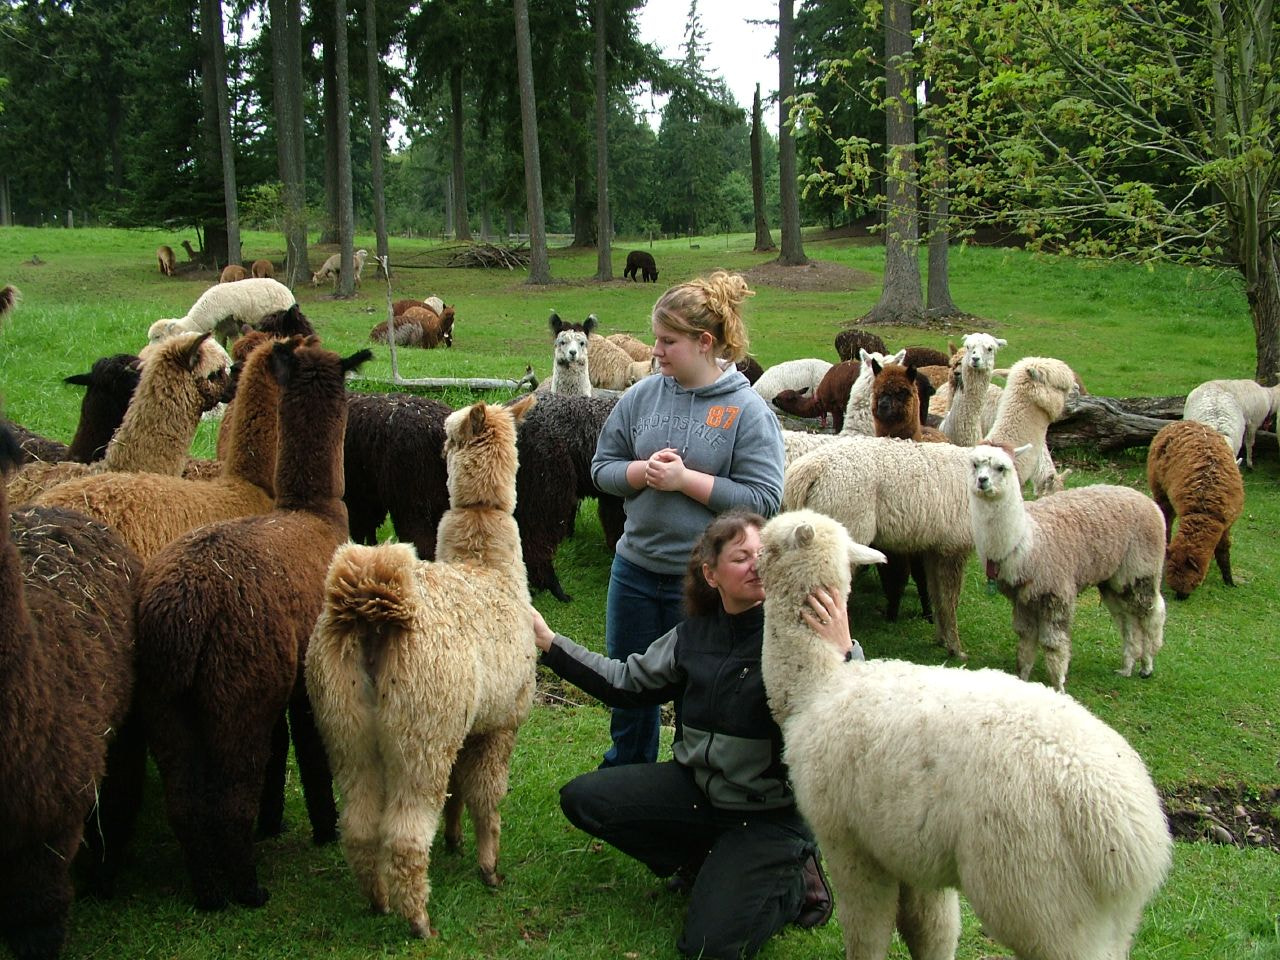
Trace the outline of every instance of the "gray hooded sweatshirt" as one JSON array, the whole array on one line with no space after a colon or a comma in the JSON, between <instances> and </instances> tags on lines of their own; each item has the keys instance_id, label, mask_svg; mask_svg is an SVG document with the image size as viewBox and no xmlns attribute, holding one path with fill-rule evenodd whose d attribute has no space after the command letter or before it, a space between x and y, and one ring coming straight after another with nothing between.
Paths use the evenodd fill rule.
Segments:
<instances>
[{"instance_id":1,"label":"gray hooded sweatshirt","mask_svg":"<svg viewBox=\"0 0 1280 960\"><path fill-rule=\"evenodd\" d=\"M683 575L693 546L713 517L733 507L743 507L769 517L780 508L785 452L777 418L739 370L730 366L714 383L691 389L682 388L671 376L653 376L642 379L624 393L604 425L591 466L592 478L599 490L624 498L626 524L616 553L649 572L667 575ZM674 448L688 468L716 477L707 507L681 493L645 488L636 492L625 479L628 465L667 447Z\"/></svg>"}]
</instances>

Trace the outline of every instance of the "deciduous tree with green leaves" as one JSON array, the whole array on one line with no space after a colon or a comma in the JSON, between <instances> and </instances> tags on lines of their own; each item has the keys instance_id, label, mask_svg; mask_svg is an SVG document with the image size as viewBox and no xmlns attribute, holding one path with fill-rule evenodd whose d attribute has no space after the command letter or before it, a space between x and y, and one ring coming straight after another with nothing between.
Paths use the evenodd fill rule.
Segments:
<instances>
[{"instance_id":1,"label":"deciduous tree with green leaves","mask_svg":"<svg viewBox=\"0 0 1280 960\"><path fill-rule=\"evenodd\" d=\"M928 74L945 93L959 208L971 217L1011 222L1037 245L1108 257L1169 258L1232 268L1240 275L1251 311L1256 341L1256 378L1275 384L1280 366L1280 288L1277 117L1280 100L1274 0L1083 0L1068 2L986 4L977 0L925 0L931 32L946 41L927 46Z\"/></svg>"}]
</instances>

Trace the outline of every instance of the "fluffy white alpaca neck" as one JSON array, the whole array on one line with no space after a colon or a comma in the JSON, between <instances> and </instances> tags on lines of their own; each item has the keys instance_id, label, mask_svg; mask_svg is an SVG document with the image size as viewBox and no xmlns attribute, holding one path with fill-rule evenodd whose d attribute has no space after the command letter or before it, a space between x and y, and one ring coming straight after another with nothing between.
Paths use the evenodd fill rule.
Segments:
<instances>
[{"instance_id":1,"label":"fluffy white alpaca neck","mask_svg":"<svg viewBox=\"0 0 1280 960\"><path fill-rule=\"evenodd\" d=\"M995 422L987 438L991 442L1004 444L1016 449L1030 443L1030 448L1015 457L1015 464L1019 477L1024 481L1033 476L1040 459L1051 419L1047 412L1035 402L1019 384L1009 384L1003 393Z\"/></svg>"},{"instance_id":2,"label":"fluffy white alpaca neck","mask_svg":"<svg viewBox=\"0 0 1280 960\"><path fill-rule=\"evenodd\" d=\"M844 424L840 435L857 435L874 436L874 422L871 410L871 400L873 380L870 364L866 363L860 368L858 377L852 385L846 407Z\"/></svg>"},{"instance_id":3,"label":"fluffy white alpaca neck","mask_svg":"<svg viewBox=\"0 0 1280 960\"><path fill-rule=\"evenodd\" d=\"M800 711L814 698L823 699L839 668L847 666L839 657L799 616L808 593L801 594L799 603L786 590L782 598L766 599L764 605L765 631L762 652L762 672L770 708L776 722L782 727L787 718Z\"/></svg>"},{"instance_id":4,"label":"fluffy white alpaca neck","mask_svg":"<svg viewBox=\"0 0 1280 960\"><path fill-rule=\"evenodd\" d=\"M1026 513L1020 484L1012 477L996 499L970 495L971 518L976 552L987 565L995 564L997 579L1010 583L1017 582L1024 559L1034 547L1036 522Z\"/></svg>"},{"instance_id":5,"label":"fluffy white alpaca neck","mask_svg":"<svg viewBox=\"0 0 1280 960\"><path fill-rule=\"evenodd\" d=\"M587 354L585 350L578 358L567 365L560 364L559 358L554 359L551 385L551 392L556 394L580 396L592 396L591 389Z\"/></svg>"},{"instance_id":6,"label":"fluffy white alpaca neck","mask_svg":"<svg viewBox=\"0 0 1280 960\"><path fill-rule=\"evenodd\" d=\"M989 367L979 368L965 362L961 369L962 389L951 397L951 405L940 428L955 444L962 446L975 446L982 436L982 415L993 370Z\"/></svg>"}]
</instances>

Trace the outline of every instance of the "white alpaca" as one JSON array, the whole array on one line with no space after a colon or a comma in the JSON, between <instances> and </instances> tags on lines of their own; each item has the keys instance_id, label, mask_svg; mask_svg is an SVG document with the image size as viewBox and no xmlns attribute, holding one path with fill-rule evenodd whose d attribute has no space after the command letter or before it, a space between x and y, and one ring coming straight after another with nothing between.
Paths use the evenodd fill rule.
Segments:
<instances>
[{"instance_id":1,"label":"white alpaca","mask_svg":"<svg viewBox=\"0 0 1280 960\"><path fill-rule=\"evenodd\" d=\"M1162 646L1165 605L1160 590L1166 543L1163 513L1148 496L1125 486L1097 485L1064 491L1041 500L1024 503L1012 456L1006 449L982 444L969 450L971 469L969 491L971 520L975 546L989 578L1013 601L1013 626L1019 637L1017 660L1019 675L1024 681L1030 677L1039 647L1044 649L1047 672L1055 688L1063 691L1071 652L1071 630L1077 594L1094 584L1124 640L1122 676L1130 676L1135 663L1141 660L1140 677L1152 676L1155 655Z\"/></svg>"},{"instance_id":2,"label":"white alpaca","mask_svg":"<svg viewBox=\"0 0 1280 960\"><path fill-rule=\"evenodd\" d=\"M1205 382L1192 390L1188 395L1184 406L1183 419L1194 420L1207 424L1221 434L1230 447L1233 458L1238 455L1243 444L1246 466L1253 468L1252 454L1257 431L1268 416L1275 412L1280 401L1280 385L1266 388L1252 380L1237 380L1219 379Z\"/></svg>"},{"instance_id":3,"label":"white alpaca","mask_svg":"<svg viewBox=\"0 0 1280 960\"><path fill-rule=\"evenodd\" d=\"M807 388L811 394L834 364L821 358L805 358L781 362L770 367L752 384L753 388L766 402L770 402L781 391L785 389L799 390Z\"/></svg>"},{"instance_id":4,"label":"white alpaca","mask_svg":"<svg viewBox=\"0 0 1280 960\"><path fill-rule=\"evenodd\" d=\"M842 436L858 435L865 436L875 436L874 420L871 408L871 399L875 374L872 368L873 359L882 367L888 363L903 364L907 352L904 348L891 356L859 349L860 366L857 377L852 385L846 406L844 424L840 432Z\"/></svg>"},{"instance_id":5,"label":"white alpaca","mask_svg":"<svg viewBox=\"0 0 1280 960\"><path fill-rule=\"evenodd\" d=\"M1143 910L1170 869L1172 843L1156 791L1141 759L1123 738L1069 697L994 670L958 670L892 661L845 662L797 616L817 584L847 590L856 548L840 524L808 510L781 514L765 526L760 571L766 596L762 670L771 709L783 732L786 759L799 806L825 854L837 900L847 960L881 960L887 955L895 923L915 960L953 959L960 927L957 891L963 892L989 936L1012 949L1021 960L1124 960Z\"/></svg>"},{"instance_id":6,"label":"white alpaca","mask_svg":"<svg viewBox=\"0 0 1280 960\"><path fill-rule=\"evenodd\" d=\"M149 342L154 343L178 333L192 331L204 333L212 332L224 348L228 340L238 335L243 325L253 325L269 314L286 310L297 302L287 286L271 278L249 278L232 283L217 284L204 291L183 318L157 320L150 327L148 333Z\"/></svg>"},{"instance_id":7,"label":"white alpaca","mask_svg":"<svg viewBox=\"0 0 1280 960\"><path fill-rule=\"evenodd\" d=\"M984 333L972 333L965 336L959 367L960 390L953 390L949 407L939 429L954 443L961 446L974 446L994 422L994 409L991 422L984 423L984 414L990 406L989 395L997 350L1008 342ZM995 394L998 399L1001 390L996 386Z\"/></svg>"},{"instance_id":8,"label":"white alpaca","mask_svg":"<svg viewBox=\"0 0 1280 960\"><path fill-rule=\"evenodd\" d=\"M549 389L551 393L590 397L592 388L588 364L588 336L597 323L593 314L582 324L565 323L554 311L550 317L549 324L554 336L553 370Z\"/></svg>"}]
</instances>

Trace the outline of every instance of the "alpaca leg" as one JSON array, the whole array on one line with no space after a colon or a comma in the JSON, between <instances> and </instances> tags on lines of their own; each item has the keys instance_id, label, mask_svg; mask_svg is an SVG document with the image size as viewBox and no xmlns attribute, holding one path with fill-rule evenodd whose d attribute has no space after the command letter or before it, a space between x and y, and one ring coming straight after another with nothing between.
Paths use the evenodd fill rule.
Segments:
<instances>
[{"instance_id":1,"label":"alpaca leg","mask_svg":"<svg viewBox=\"0 0 1280 960\"><path fill-rule=\"evenodd\" d=\"M1163 597L1159 591L1159 585L1157 581L1153 586L1153 603L1142 623L1142 631L1144 636L1143 657L1143 670L1139 673L1144 679L1154 674L1154 658L1163 646L1163 631L1166 619L1166 605Z\"/></svg>"},{"instance_id":2,"label":"alpaca leg","mask_svg":"<svg viewBox=\"0 0 1280 960\"><path fill-rule=\"evenodd\" d=\"M141 719L131 715L122 724L108 750L106 777L101 788L97 806L91 813L84 833L87 849L80 857L88 863L88 889L95 895L108 897L113 894L114 882L124 862L124 856L133 834L138 812L141 807L146 775L147 746Z\"/></svg>"},{"instance_id":3,"label":"alpaca leg","mask_svg":"<svg viewBox=\"0 0 1280 960\"><path fill-rule=\"evenodd\" d=\"M258 882L253 841L253 826L263 788L266 760L275 719L284 710L280 708L258 718L247 718L239 737L225 729L212 731L206 749L210 757L209 788L209 822L216 845L215 850L231 900L246 906L261 907L268 901L269 893Z\"/></svg>"},{"instance_id":4,"label":"alpaca leg","mask_svg":"<svg viewBox=\"0 0 1280 960\"><path fill-rule=\"evenodd\" d=\"M886 621L892 623L897 622L900 611L900 604L909 575L909 558L906 554L896 553L888 553L886 563L875 566L886 602L884 617Z\"/></svg>"},{"instance_id":5,"label":"alpaca leg","mask_svg":"<svg viewBox=\"0 0 1280 960\"><path fill-rule=\"evenodd\" d=\"M68 868L79 841L79 828L73 832L7 851L6 861L0 869L0 934L19 960L57 960L65 940L67 919L73 896L73 887Z\"/></svg>"},{"instance_id":6,"label":"alpaca leg","mask_svg":"<svg viewBox=\"0 0 1280 960\"><path fill-rule=\"evenodd\" d=\"M1042 597L1040 629L1040 642L1044 649L1046 671L1054 688L1060 692L1065 692L1065 685L1071 653L1071 628L1075 597L1069 599L1053 596Z\"/></svg>"},{"instance_id":7,"label":"alpaca leg","mask_svg":"<svg viewBox=\"0 0 1280 960\"><path fill-rule=\"evenodd\" d=\"M381 770L370 761L352 775L345 777L343 785L344 803L341 815L341 841L345 857L354 874L358 886L375 913L387 913L389 909L388 895L379 862L382 845L380 831L385 805L385 793Z\"/></svg>"},{"instance_id":8,"label":"alpaca leg","mask_svg":"<svg viewBox=\"0 0 1280 960\"><path fill-rule=\"evenodd\" d=\"M289 729L286 715L282 712L272 731L270 752L264 776L263 790L260 799L256 835L260 838L274 837L283 833L285 828L283 815L289 741Z\"/></svg>"},{"instance_id":9,"label":"alpaca leg","mask_svg":"<svg viewBox=\"0 0 1280 960\"><path fill-rule=\"evenodd\" d=\"M1013 608L1012 626L1018 637L1017 660L1018 676L1024 681L1029 681L1037 658L1040 646L1039 624L1036 612L1015 600Z\"/></svg>"},{"instance_id":10,"label":"alpaca leg","mask_svg":"<svg viewBox=\"0 0 1280 960\"><path fill-rule=\"evenodd\" d=\"M954 889L922 890L903 885L899 892L897 926L913 960L953 960L960 933L960 910L958 896Z\"/></svg>"},{"instance_id":11,"label":"alpaca leg","mask_svg":"<svg viewBox=\"0 0 1280 960\"><path fill-rule=\"evenodd\" d=\"M290 729L314 844L321 845L333 842L336 838L337 811L333 795L332 774L323 742L315 723L314 714L303 686L300 682L288 708Z\"/></svg>"},{"instance_id":12,"label":"alpaca leg","mask_svg":"<svg viewBox=\"0 0 1280 960\"><path fill-rule=\"evenodd\" d=\"M950 655L962 660L969 658L961 646L958 630L957 610L967 554L943 554L927 553L924 558L929 593L934 604L935 626L935 636L938 642L945 647Z\"/></svg>"},{"instance_id":13,"label":"alpaca leg","mask_svg":"<svg viewBox=\"0 0 1280 960\"><path fill-rule=\"evenodd\" d=\"M476 836L477 860L482 879L488 886L497 886L503 881L497 870L500 830L499 802L507 792L509 765L515 742L515 730L501 730L489 734L469 738L460 754L454 771L459 789L466 803Z\"/></svg>"},{"instance_id":14,"label":"alpaca leg","mask_svg":"<svg viewBox=\"0 0 1280 960\"><path fill-rule=\"evenodd\" d=\"M425 938L436 935L430 926L428 909L430 850L445 802L451 771L455 765L462 738L453 739L439 730L440 736L425 749L406 756L407 762L387 771L386 798L380 824L383 845L381 854L389 906L408 922L414 935Z\"/></svg>"},{"instance_id":15,"label":"alpaca leg","mask_svg":"<svg viewBox=\"0 0 1280 960\"><path fill-rule=\"evenodd\" d=\"M911 576L916 585L919 600L921 607L921 615L927 622L933 622L933 614L928 586L927 574L922 556L914 553L909 556Z\"/></svg>"},{"instance_id":16,"label":"alpaca leg","mask_svg":"<svg viewBox=\"0 0 1280 960\"><path fill-rule=\"evenodd\" d=\"M451 774L448 794L446 798L444 811L446 844L449 851L455 853L460 851L462 847L462 814L465 806L463 795L457 781L457 765ZM458 761L461 762L462 753Z\"/></svg>"},{"instance_id":17,"label":"alpaca leg","mask_svg":"<svg viewBox=\"0 0 1280 960\"><path fill-rule=\"evenodd\" d=\"M1222 535L1215 549L1214 556L1226 586L1235 586L1232 574L1230 554L1230 528L1227 528Z\"/></svg>"},{"instance_id":18,"label":"alpaca leg","mask_svg":"<svg viewBox=\"0 0 1280 960\"><path fill-rule=\"evenodd\" d=\"M846 960L882 960L887 954L891 943L898 903L898 885L871 862L863 859L854 851L839 848L839 841L819 838L819 846L827 852L827 867L837 902L837 914L843 935Z\"/></svg>"}]
</instances>

